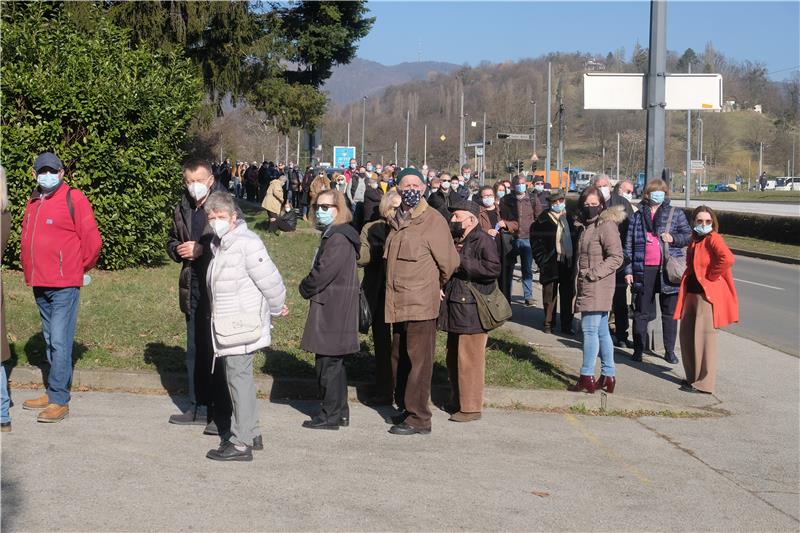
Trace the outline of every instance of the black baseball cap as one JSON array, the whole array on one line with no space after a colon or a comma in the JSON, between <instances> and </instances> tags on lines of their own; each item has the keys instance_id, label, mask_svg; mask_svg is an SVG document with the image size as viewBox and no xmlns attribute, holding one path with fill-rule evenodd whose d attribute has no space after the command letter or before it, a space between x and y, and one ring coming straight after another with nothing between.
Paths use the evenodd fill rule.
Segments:
<instances>
[{"instance_id":1,"label":"black baseball cap","mask_svg":"<svg viewBox=\"0 0 800 533\"><path fill-rule=\"evenodd\" d=\"M50 168L55 170L59 170L63 169L63 164L59 158L55 154L51 152L44 152L38 155L34 163L34 170L38 172L43 168Z\"/></svg>"}]
</instances>

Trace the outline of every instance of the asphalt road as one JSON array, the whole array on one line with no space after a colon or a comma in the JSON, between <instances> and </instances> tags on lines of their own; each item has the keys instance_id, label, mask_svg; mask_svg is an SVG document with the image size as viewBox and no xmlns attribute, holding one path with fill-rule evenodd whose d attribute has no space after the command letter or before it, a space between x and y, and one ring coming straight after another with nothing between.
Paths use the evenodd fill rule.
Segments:
<instances>
[{"instance_id":1,"label":"asphalt road","mask_svg":"<svg viewBox=\"0 0 800 533\"><path fill-rule=\"evenodd\" d=\"M737 212L800 217L800 203L754 202L750 202L691 200L689 203L690 207L696 207L700 205L706 205L715 210ZM685 202L677 193L671 201L671 205L685 207Z\"/></svg>"},{"instance_id":2,"label":"asphalt road","mask_svg":"<svg viewBox=\"0 0 800 533\"><path fill-rule=\"evenodd\" d=\"M791 265L745 257L737 256L733 271L739 302L740 322L725 329L735 334L755 340L763 344L800 357L800 265Z\"/></svg>"}]
</instances>

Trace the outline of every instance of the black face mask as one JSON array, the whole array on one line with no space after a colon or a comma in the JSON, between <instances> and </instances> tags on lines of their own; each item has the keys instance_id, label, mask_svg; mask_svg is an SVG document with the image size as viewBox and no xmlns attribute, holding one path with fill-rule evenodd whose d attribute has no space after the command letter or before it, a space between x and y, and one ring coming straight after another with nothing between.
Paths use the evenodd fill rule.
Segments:
<instances>
[{"instance_id":1,"label":"black face mask","mask_svg":"<svg viewBox=\"0 0 800 533\"><path fill-rule=\"evenodd\" d=\"M451 221L449 224L451 236L457 241L459 241L463 238L465 230L461 222Z\"/></svg>"},{"instance_id":2,"label":"black face mask","mask_svg":"<svg viewBox=\"0 0 800 533\"><path fill-rule=\"evenodd\" d=\"M593 219L599 215L602 211L602 206L583 206L581 209L581 214L584 221L587 221Z\"/></svg>"}]
</instances>

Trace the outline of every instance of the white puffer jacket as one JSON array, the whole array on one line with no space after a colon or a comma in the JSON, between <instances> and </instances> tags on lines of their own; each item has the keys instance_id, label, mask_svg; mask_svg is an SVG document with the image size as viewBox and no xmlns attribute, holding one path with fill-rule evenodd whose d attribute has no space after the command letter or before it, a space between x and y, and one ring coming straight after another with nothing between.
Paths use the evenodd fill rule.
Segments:
<instances>
[{"instance_id":1,"label":"white puffer jacket","mask_svg":"<svg viewBox=\"0 0 800 533\"><path fill-rule=\"evenodd\" d=\"M248 229L245 221L241 220L221 239L215 238L212 244L213 258L208 269L207 280L211 302L212 316L212 334L215 356L242 355L270 345L271 341L270 317L279 315L285 302L286 291L280 274L270 258L260 237ZM236 318L261 314L261 337L255 342L234 346L220 347L214 324L215 320Z\"/></svg>"}]
</instances>

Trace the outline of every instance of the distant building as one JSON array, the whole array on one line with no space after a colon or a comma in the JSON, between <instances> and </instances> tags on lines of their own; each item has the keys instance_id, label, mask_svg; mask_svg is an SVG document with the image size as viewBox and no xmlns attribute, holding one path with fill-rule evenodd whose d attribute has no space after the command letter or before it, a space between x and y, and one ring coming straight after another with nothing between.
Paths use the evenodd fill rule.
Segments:
<instances>
[{"instance_id":1,"label":"distant building","mask_svg":"<svg viewBox=\"0 0 800 533\"><path fill-rule=\"evenodd\" d=\"M761 104L758 104L754 105L752 110L756 113L761 114L762 112L762 106Z\"/></svg>"},{"instance_id":2,"label":"distant building","mask_svg":"<svg viewBox=\"0 0 800 533\"><path fill-rule=\"evenodd\" d=\"M606 66L603 62L589 59L591 60L586 61L584 65L587 71L606 71Z\"/></svg>"},{"instance_id":3,"label":"distant building","mask_svg":"<svg viewBox=\"0 0 800 533\"><path fill-rule=\"evenodd\" d=\"M724 112L732 112L736 110L736 104L735 100L725 100L723 103L721 111Z\"/></svg>"}]
</instances>

